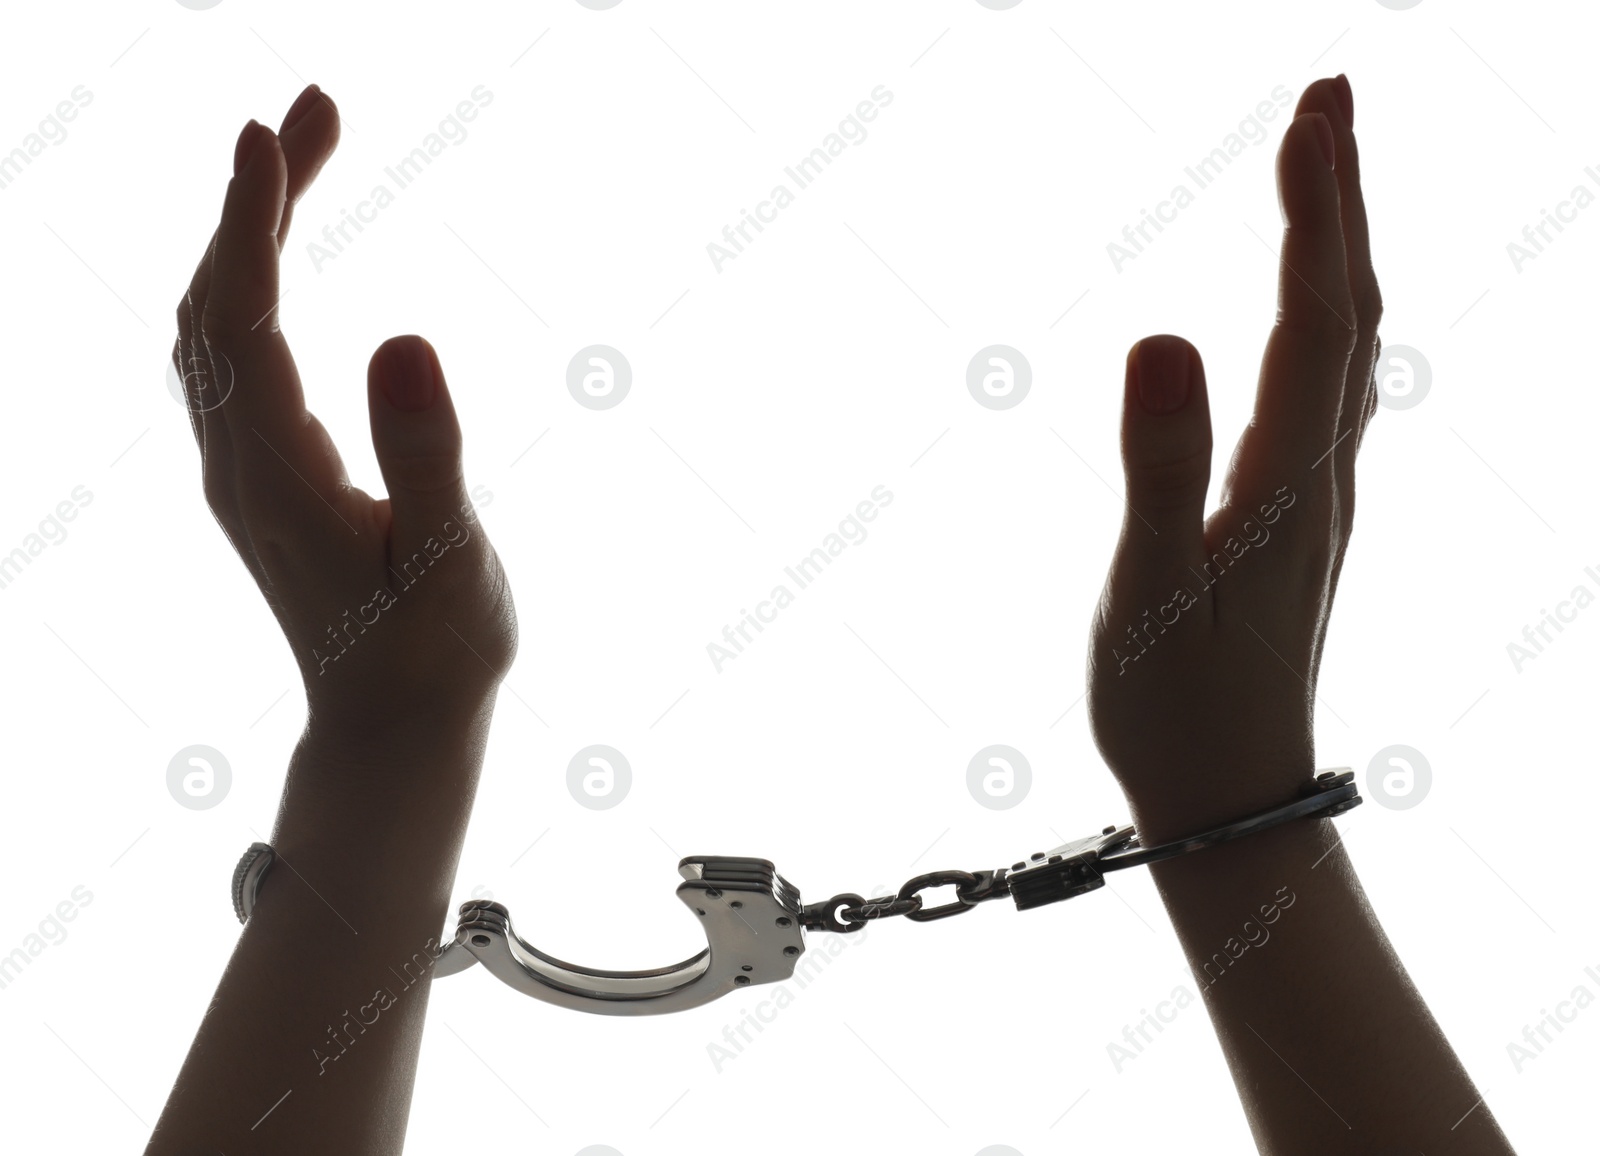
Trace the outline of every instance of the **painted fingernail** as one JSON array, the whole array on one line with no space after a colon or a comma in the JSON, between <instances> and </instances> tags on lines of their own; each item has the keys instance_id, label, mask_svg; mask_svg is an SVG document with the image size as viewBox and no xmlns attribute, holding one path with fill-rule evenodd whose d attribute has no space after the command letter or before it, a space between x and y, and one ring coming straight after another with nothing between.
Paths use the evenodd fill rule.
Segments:
<instances>
[{"instance_id":1,"label":"painted fingernail","mask_svg":"<svg viewBox=\"0 0 1600 1156\"><path fill-rule=\"evenodd\" d=\"M437 360L428 343L416 337L388 342L383 349L383 361L380 383L387 400L396 409L408 412L419 412L430 408L436 398L440 372Z\"/></svg>"},{"instance_id":2,"label":"painted fingernail","mask_svg":"<svg viewBox=\"0 0 1600 1156\"><path fill-rule=\"evenodd\" d=\"M314 107L320 97L320 90L317 85L312 84L305 89L291 106L286 115L283 124L284 132L293 127Z\"/></svg>"},{"instance_id":3,"label":"painted fingernail","mask_svg":"<svg viewBox=\"0 0 1600 1156\"><path fill-rule=\"evenodd\" d=\"M1333 86L1335 95L1343 118L1347 127L1353 127L1353 93L1349 82L1345 74L1341 73L1336 78Z\"/></svg>"},{"instance_id":4,"label":"painted fingernail","mask_svg":"<svg viewBox=\"0 0 1600 1156\"><path fill-rule=\"evenodd\" d=\"M1335 160L1334 151L1335 146L1331 127L1326 117L1320 113L1307 114L1313 117L1318 143L1326 163L1332 169Z\"/></svg>"},{"instance_id":5,"label":"painted fingernail","mask_svg":"<svg viewBox=\"0 0 1600 1156\"><path fill-rule=\"evenodd\" d=\"M1141 406L1150 414L1159 416L1173 413L1185 406L1191 391L1192 360L1188 344L1180 338L1162 335L1142 339L1136 346L1127 365Z\"/></svg>"},{"instance_id":6,"label":"painted fingernail","mask_svg":"<svg viewBox=\"0 0 1600 1156\"><path fill-rule=\"evenodd\" d=\"M236 143L234 159L234 175L238 176L248 164L260 144L264 127L252 118L243 129Z\"/></svg>"}]
</instances>

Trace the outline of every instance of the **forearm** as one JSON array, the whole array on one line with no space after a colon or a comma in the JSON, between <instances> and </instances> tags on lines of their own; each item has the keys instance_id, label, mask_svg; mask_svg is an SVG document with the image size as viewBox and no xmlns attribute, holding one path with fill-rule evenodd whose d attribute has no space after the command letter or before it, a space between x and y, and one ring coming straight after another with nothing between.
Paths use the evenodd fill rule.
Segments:
<instances>
[{"instance_id":1,"label":"forearm","mask_svg":"<svg viewBox=\"0 0 1600 1156\"><path fill-rule=\"evenodd\" d=\"M428 991L482 757L488 719L487 706L478 719L429 731L425 726L333 741L307 735L294 753L273 837L276 859L196 1036L147 1152L154 1154L197 1152L398 1153L402 1146ZM224 918L225 906L200 918Z\"/></svg>"},{"instance_id":2,"label":"forearm","mask_svg":"<svg viewBox=\"0 0 1600 1156\"><path fill-rule=\"evenodd\" d=\"M1260 1151L1269 1154L1412 1152L1506 1155L1511 1149L1387 940L1329 820L1304 820L1152 866L1153 875L1202 992ZM1163 838L1185 833L1151 821Z\"/></svg>"}]
</instances>

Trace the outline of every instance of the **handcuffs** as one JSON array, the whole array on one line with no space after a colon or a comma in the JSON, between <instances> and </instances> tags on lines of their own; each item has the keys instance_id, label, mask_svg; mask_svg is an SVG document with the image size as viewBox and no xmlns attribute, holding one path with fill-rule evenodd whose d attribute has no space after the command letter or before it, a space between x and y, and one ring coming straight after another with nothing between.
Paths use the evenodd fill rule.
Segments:
<instances>
[{"instance_id":1,"label":"handcuffs","mask_svg":"<svg viewBox=\"0 0 1600 1156\"><path fill-rule=\"evenodd\" d=\"M901 915L917 923L963 914L980 903L1009 895L1019 911L1059 902L1104 886L1104 873L1158 862L1307 817L1333 817L1362 803L1351 769L1324 770L1294 801L1173 842L1145 847L1132 826L1106 826L1102 831L994 870L928 872L910 879L896 894L870 899L848 892L808 906L768 860L736 857L691 857L680 861L677 894L704 927L709 946L692 957L672 966L640 971L612 971L572 965L539 950L517 935L505 905L483 899L462 904L455 936L434 959L433 972L440 977L467 970L476 962L509 986L535 998L576 1010L613 1015L661 1014L700 1006L740 988L789 980L805 950L804 931L846 933L862 930L869 920ZM236 866L232 883L233 906L241 924L248 920L275 855L268 843L253 843ZM922 890L954 884L957 898L932 909L923 905Z\"/></svg>"}]
</instances>

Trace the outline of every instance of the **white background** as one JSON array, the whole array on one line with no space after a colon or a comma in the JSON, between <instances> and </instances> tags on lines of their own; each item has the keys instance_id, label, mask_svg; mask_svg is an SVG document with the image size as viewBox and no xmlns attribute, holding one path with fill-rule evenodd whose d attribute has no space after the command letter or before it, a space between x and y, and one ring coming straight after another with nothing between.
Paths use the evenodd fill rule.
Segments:
<instances>
[{"instance_id":1,"label":"white background","mask_svg":"<svg viewBox=\"0 0 1600 1156\"><path fill-rule=\"evenodd\" d=\"M0 816L0 955L20 945L77 885L94 899L0 996L0 1094L9 1128L82 1151L136 1150L146 1139L237 934L225 891L238 852L269 825L304 707L289 651L205 506L188 421L163 384L175 305L216 219L239 127L251 116L275 126L304 82L320 82L347 117L342 147L295 215L282 314L315 410L337 438L356 483L380 491L364 415L364 365L386 336L418 331L438 347L467 433L468 474L519 601L522 649L502 695L456 896L493 893L543 949L599 967L655 967L697 951L699 931L672 894L681 854L770 857L807 899L894 884L922 869L991 867L1127 816L1079 703L1087 626L1122 510L1116 432L1124 353L1141 334L1180 332L1206 356L1221 467L1247 412L1275 290L1278 217L1271 163L1286 114L1120 273L1105 248L1273 92L1345 70L1351 76L1389 341L1423 351L1434 383L1420 406L1380 412L1360 457L1360 510L1319 682L1318 761L1359 770L1391 743L1424 752L1434 785L1412 810L1366 804L1339 822L1372 901L1424 995L1520 1151L1565 1150L1588 1129L1600 1010L1587 1010L1518 1074L1506 1047L1600 966L1592 883L1592 724L1600 609L1588 610L1518 673L1506 647L1600 565L1590 445L1596 415L1592 295L1600 211L1586 211L1519 273L1505 247L1581 182L1600 192L1591 26L1572 4L1093 5L645 3L593 12L569 0L450 7L226 1L204 13L153 2L8 8L0 151L15 147L79 84L94 95L68 131L0 192L8 362L0 554L17 546L80 484L94 500L0 597L8 802ZM1021 915L998 903L945 923L872 928L718 1073L707 1048L772 988L661 1019L588 1018L516 996L478 969L435 985L408 1138L416 1153L507 1140L519 1151L719 1152L1063 1150L1123 1138L1135 1150L1246 1151L1249 1134L1199 1000L1118 1073L1106 1046L1189 977L1148 875L1126 872L1096 896ZM705 647L880 484L895 497L860 541L720 675ZM494 96L469 131L320 273L304 249L481 84ZM894 95L868 132L720 273L705 249L880 84ZM1032 761L1033 790L1009 811L981 808L966 790L967 761L989 743L1014 745ZM564 388L567 360L595 341L627 354L633 392L609 412L582 409ZM1013 410L979 407L963 381L972 353L1000 341L1026 353L1034 386ZM589 811L566 791L567 759L592 742L625 752L635 781L621 806ZM200 742L227 756L233 789L209 811L180 808L165 787L169 759Z\"/></svg>"}]
</instances>

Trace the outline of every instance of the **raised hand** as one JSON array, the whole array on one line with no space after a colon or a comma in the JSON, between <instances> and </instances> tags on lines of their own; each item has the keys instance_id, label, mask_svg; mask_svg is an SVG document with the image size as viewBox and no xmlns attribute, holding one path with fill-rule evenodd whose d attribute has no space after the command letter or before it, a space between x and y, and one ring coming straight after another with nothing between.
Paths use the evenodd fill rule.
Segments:
<instances>
[{"instance_id":1,"label":"raised hand","mask_svg":"<svg viewBox=\"0 0 1600 1156\"><path fill-rule=\"evenodd\" d=\"M279 620L303 674L314 732L362 733L427 708L431 716L469 717L492 695L516 651L516 625L512 599L497 556L477 521L463 481L461 433L437 357L428 342L416 336L390 338L371 357L367 386L372 438L389 497L376 499L351 485L332 439L306 407L299 374L279 322L279 260L294 208L338 144L339 118L332 101L311 85L292 106L278 135L252 120L240 135L220 224L178 308L174 362L187 384L193 430L201 451L206 500Z\"/></svg>"},{"instance_id":2,"label":"raised hand","mask_svg":"<svg viewBox=\"0 0 1600 1156\"><path fill-rule=\"evenodd\" d=\"M1266 343L1253 415L1230 464L1220 509L1204 519L1212 446L1204 375L1198 353L1180 337L1146 337L1129 355L1122 436L1129 507L1091 636L1089 697L1093 735L1130 801L1137 829L1147 844L1176 839L1294 798L1315 767L1312 727L1318 662L1353 517L1355 455L1377 402L1373 378L1380 304L1357 168L1351 87L1342 77L1315 82L1304 94L1278 154L1278 181L1284 218L1277 321ZM1302 820L1150 866L1212 1020L1259 1149L1264 1153L1440 1152L1508 1156L1510 1146L1388 942L1330 820ZM1462 926L1463 950L1492 929Z\"/></svg>"},{"instance_id":3,"label":"raised hand","mask_svg":"<svg viewBox=\"0 0 1600 1156\"><path fill-rule=\"evenodd\" d=\"M209 505L275 613L303 674L310 717L292 758L270 842L276 857L146 1151L157 1156L194 1152L398 1153L402 1147L429 985L484 754L496 691L516 651L516 614L500 563L475 517L463 481L460 431L436 355L421 337L393 337L371 357L367 386L372 438L389 497L376 499L351 486L332 439L306 408L300 378L278 321L279 257L294 206L336 147L340 126L334 105L313 86L300 95L277 134L251 121L239 138L220 225L179 307L174 363L184 377ZM328 1016L361 1024L359 1046L331 1042ZM284 1098L266 1117L257 1100L265 1087ZM222 882L229 864L213 865Z\"/></svg>"},{"instance_id":4,"label":"raised hand","mask_svg":"<svg viewBox=\"0 0 1600 1156\"><path fill-rule=\"evenodd\" d=\"M1355 456L1376 404L1373 374L1382 304L1370 256L1354 135L1352 90L1342 76L1307 88L1276 159L1283 231L1276 321L1265 346L1252 420L1239 440L1216 512L1204 515L1213 452L1205 375L1199 352L1180 337L1156 336L1142 339L1128 355L1122 433L1128 509L1090 637L1088 702L1095 741L1124 788L1146 836L1179 835L1292 798L1314 769L1312 725L1317 665L1354 512Z\"/></svg>"}]
</instances>

